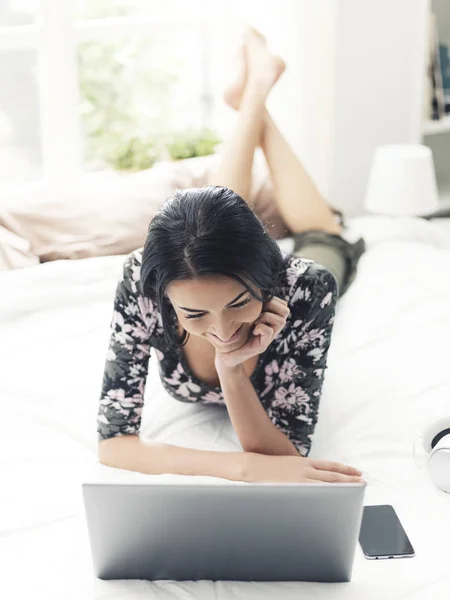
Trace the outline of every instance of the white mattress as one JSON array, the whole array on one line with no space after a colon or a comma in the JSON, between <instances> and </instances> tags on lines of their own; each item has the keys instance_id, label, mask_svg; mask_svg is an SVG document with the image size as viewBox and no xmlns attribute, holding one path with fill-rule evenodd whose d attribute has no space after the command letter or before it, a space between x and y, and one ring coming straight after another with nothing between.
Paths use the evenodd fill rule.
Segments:
<instances>
[{"instance_id":1,"label":"white mattress","mask_svg":"<svg viewBox=\"0 0 450 600\"><path fill-rule=\"evenodd\" d=\"M340 584L286 583L101 581L93 573L81 492L82 480L147 481L151 479L205 481L228 485L233 482L206 477L188 478L173 475L151 476L108 468L96 462L96 415L115 287L123 261L123 256L49 263L30 269L4 273L0 277L0 461L1 469L0 552L0 589L4 598L58 599L120 598L195 599L344 599L442 599L450 597L449 547L450 533L450 496L434 487L425 470L417 467L413 459L413 444L430 418L450 410L450 235L433 224L416 219L387 219L363 217L351 220L352 226L366 236L368 251L361 259L357 281L339 302L319 419L311 456L344 462L362 468L368 481L365 504L386 503L393 504L416 550L416 558L386 561L367 561L357 546L352 581ZM218 407L185 405L170 398L159 383L156 367L152 359L142 426L143 435L186 446L207 449L241 449L226 413Z\"/></svg>"}]
</instances>

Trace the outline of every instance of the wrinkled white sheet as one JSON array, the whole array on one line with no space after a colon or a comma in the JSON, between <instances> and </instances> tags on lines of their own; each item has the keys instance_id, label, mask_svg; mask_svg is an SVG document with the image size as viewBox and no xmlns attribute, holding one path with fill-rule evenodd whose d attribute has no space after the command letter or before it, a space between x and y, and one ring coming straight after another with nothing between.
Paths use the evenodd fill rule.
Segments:
<instances>
[{"instance_id":1,"label":"wrinkled white sheet","mask_svg":"<svg viewBox=\"0 0 450 600\"><path fill-rule=\"evenodd\" d=\"M108 257L56 262L0 275L0 589L2 597L54 600L121 598L262 600L268 598L371 600L385 599L432 600L450 598L449 548L450 530L450 496L434 487L425 470L417 467L413 459L413 444L430 418L450 411L450 234L433 224L417 219L351 218L351 225L365 236L369 247L360 263L358 279L339 302L319 419L311 456L341 461L362 468L368 481L365 504L383 503L393 504L417 552L414 559L366 561L358 545L350 584L138 581L101 581L93 573L81 492L82 480L146 481L150 479L204 481L227 485L232 482L207 477L187 478L173 475L151 476L100 466L96 456L96 415L115 287L124 257ZM143 435L195 448L232 450L241 449L225 409L185 405L170 398L159 383L156 366L152 358L142 426Z\"/></svg>"}]
</instances>

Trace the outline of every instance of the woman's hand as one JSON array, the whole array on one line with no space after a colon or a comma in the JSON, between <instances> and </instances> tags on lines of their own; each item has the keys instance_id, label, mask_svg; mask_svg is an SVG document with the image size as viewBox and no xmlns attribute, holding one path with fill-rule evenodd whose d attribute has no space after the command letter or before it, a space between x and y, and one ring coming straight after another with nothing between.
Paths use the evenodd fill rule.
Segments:
<instances>
[{"instance_id":1,"label":"woman's hand","mask_svg":"<svg viewBox=\"0 0 450 600\"><path fill-rule=\"evenodd\" d=\"M337 483L366 483L361 477L362 473L356 468L336 462L327 461L298 456L272 455L267 455L249 452L245 454L244 480L248 482L299 482L316 483L320 482Z\"/></svg>"},{"instance_id":2,"label":"woman's hand","mask_svg":"<svg viewBox=\"0 0 450 600\"><path fill-rule=\"evenodd\" d=\"M227 353L220 352L216 348L215 365L218 370L221 366L233 367L245 361L255 355L263 353L274 339L282 330L290 313L288 306L286 301L278 297L274 296L269 302L263 305L263 310L255 323L249 338L245 345L231 352Z\"/></svg>"}]
</instances>

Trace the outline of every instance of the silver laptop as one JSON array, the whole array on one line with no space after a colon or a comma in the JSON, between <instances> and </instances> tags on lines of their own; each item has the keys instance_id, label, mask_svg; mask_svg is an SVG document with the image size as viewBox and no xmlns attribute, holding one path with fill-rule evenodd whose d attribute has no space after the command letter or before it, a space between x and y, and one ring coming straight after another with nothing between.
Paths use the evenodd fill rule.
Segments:
<instances>
[{"instance_id":1,"label":"silver laptop","mask_svg":"<svg viewBox=\"0 0 450 600\"><path fill-rule=\"evenodd\" d=\"M95 574L101 579L283 581L350 582L363 511L364 483L303 483L295 484L257 483L251 484L238 482L233 484L101 483L82 483L83 495Z\"/></svg>"}]
</instances>

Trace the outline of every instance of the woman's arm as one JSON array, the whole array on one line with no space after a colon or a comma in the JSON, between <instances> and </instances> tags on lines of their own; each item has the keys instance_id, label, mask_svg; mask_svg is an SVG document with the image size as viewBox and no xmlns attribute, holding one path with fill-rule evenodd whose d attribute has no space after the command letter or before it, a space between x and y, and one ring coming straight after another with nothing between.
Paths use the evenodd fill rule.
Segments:
<instances>
[{"instance_id":1,"label":"woman's arm","mask_svg":"<svg viewBox=\"0 0 450 600\"><path fill-rule=\"evenodd\" d=\"M99 441L117 436L137 434L140 427L150 352L149 340L156 322L155 311L150 301L142 298L139 285L140 265L137 253L132 253L125 260L122 277L117 286L114 302L113 314L110 326L110 339L105 364L97 421L97 431Z\"/></svg>"},{"instance_id":2,"label":"woman's arm","mask_svg":"<svg viewBox=\"0 0 450 600\"><path fill-rule=\"evenodd\" d=\"M225 478L236 481L253 482L313 482L324 481L332 483L351 482L360 481L361 472L350 466L328 461L315 460L297 456L272 456L247 452L231 452L207 451L180 447L158 442L143 440L133 434L108 439L100 442L100 461L108 466L150 474L172 473L186 475L202 475Z\"/></svg>"},{"instance_id":3,"label":"woman's arm","mask_svg":"<svg viewBox=\"0 0 450 600\"><path fill-rule=\"evenodd\" d=\"M321 265L311 264L307 273L300 276L291 290L291 314L287 330L273 340L278 358L268 365L264 391L259 399L242 363L234 367L225 365L218 361L216 365L229 414L244 451L266 454L299 455L304 456L308 454L311 443L311 436L315 428L331 336L337 298L337 286L333 275Z\"/></svg>"},{"instance_id":4,"label":"woman's arm","mask_svg":"<svg viewBox=\"0 0 450 600\"><path fill-rule=\"evenodd\" d=\"M261 403L247 373L246 373L242 363L233 367L222 366L217 369L225 401L231 421L239 439L244 452L275 455L298 455L296 448L284 433L272 423Z\"/></svg>"},{"instance_id":5,"label":"woman's arm","mask_svg":"<svg viewBox=\"0 0 450 600\"><path fill-rule=\"evenodd\" d=\"M198 475L217 477L238 481L246 481L249 477L247 470L248 454L241 452L228 452L201 450L181 447L174 445L141 438L137 435L123 435L104 440L99 442L99 459L101 463L107 466L148 474L163 474Z\"/></svg>"},{"instance_id":6,"label":"woman's arm","mask_svg":"<svg viewBox=\"0 0 450 600\"><path fill-rule=\"evenodd\" d=\"M266 406L271 419L289 438L302 456L308 456L317 421L334 321L338 294L337 284L333 275L322 265L315 263L310 265L307 272L300 276L292 292L290 326L287 336L280 336L280 341L274 341L278 358L268 366L269 373L266 377L266 386L262 399Z\"/></svg>"}]
</instances>

